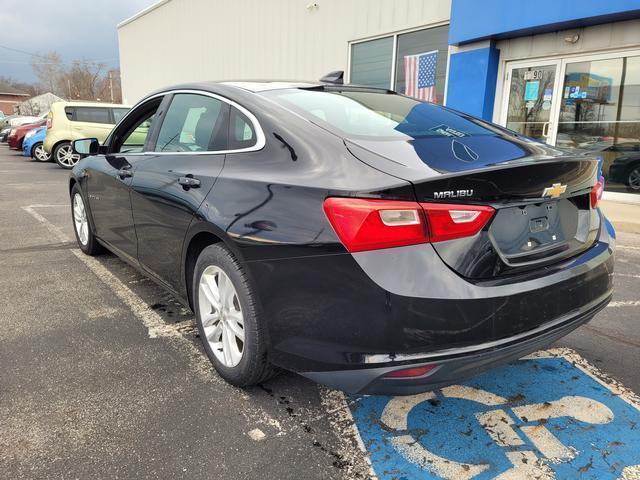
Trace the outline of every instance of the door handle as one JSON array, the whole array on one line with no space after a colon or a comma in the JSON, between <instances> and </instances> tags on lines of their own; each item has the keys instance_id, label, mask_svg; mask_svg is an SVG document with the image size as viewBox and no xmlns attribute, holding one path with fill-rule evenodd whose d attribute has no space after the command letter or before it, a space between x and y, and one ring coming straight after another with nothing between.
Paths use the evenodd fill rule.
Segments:
<instances>
[{"instance_id":1,"label":"door handle","mask_svg":"<svg viewBox=\"0 0 640 480\"><path fill-rule=\"evenodd\" d=\"M133 177L133 172L128 168L120 168L122 169L118 170L117 174L121 179Z\"/></svg>"},{"instance_id":2,"label":"door handle","mask_svg":"<svg viewBox=\"0 0 640 480\"><path fill-rule=\"evenodd\" d=\"M186 189L191 188L197 188L199 187L201 183L199 179L195 178L191 175L189 175L191 174L179 177L178 182L181 185Z\"/></svg>"},{"instance_id":3,"label":"door handle","mask_svg":"<svg viewBox=\"0 0 640 480\"><path fill-rule=\"evenodd\" d=\"M546 138L550 137L549 136L549 132L550 122L545 122L543 125L542 136Z\"/></svg>"}]
</instances>

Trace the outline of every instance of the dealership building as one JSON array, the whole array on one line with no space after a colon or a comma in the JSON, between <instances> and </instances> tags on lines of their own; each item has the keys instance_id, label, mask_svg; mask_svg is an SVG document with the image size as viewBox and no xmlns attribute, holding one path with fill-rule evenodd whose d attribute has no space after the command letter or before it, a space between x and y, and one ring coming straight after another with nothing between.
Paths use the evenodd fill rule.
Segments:
<instances>
[{"instance_id":1,"label":"dealership building","mask_svg":"<svg viewBox=\"0 0 640 480\"><path fill-rule=\"evenodd\" d=\"M617 175L607 179L608 192L640 193L640 0L332 0L163 0L118 25L123 96L131 104L150 91L171 84L202 80L273 79L315 80L332 70L344 70L346 82L386 88L459 109L559 147L597 152L603 159L606 178L613 163Z\"/></svg>"}]
</instances>

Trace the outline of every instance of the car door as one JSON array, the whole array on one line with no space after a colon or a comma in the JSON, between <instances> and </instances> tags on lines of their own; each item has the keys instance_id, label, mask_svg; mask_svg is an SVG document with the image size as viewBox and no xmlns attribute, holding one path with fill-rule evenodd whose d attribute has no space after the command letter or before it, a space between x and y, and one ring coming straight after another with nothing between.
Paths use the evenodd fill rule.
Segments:
<instances>
[{"instance_id":1,"label":"car door","mask_svg":"<svg viewBox=\"0 0 640 480\"><path fill-rule=\"evenodd\" d=\"M136 166L131 185L131 202L138 243L138 258L142 267L171 288L179 290L183 241L187 230L195 214L213 186L224 164L227 137L229 105L224 99L208 93L184 92L173 94L156 135L154 149Z\"/></svg>"},{"instance_id":2,"label":"car door","mask_svg":"<svg viewBox=\"0 0 640 480\"><path fill-rule=\"evenodd\" d=\"M150 127L161 114L162 97L156 97L138 107L117 126L110 137L106 146L108 153L93 159L93 167L88 170L86 179L88 198L96 235L119 254L137 265L137 240L131 207L130 190L131 181L137 165L144 157L151 138ZM139 135L142 130L144 136Z\"/></svg>"}]
</instances>

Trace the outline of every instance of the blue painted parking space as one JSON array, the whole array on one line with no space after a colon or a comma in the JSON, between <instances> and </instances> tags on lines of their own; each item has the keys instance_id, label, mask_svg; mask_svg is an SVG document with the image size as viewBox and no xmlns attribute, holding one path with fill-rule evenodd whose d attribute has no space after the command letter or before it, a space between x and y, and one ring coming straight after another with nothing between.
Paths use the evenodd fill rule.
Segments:
<instances>
[{"instance_id":1,"label":"blue painted parking space","mask_svg":"<svg viewBox=\"0 0 640 480\"><path fill-rule=\"evenodd\" d=\"M455 479L579 478L583 479L636 478L640 462L640 411L629 396L616 387L596 378L588 369L577 364L574 359L558 355L541 355L510 364L458 385L419 395L407 397L371 397L351 398L351 410L375 472L380 479L446 478Z\"/></svg>"}]
</instances>

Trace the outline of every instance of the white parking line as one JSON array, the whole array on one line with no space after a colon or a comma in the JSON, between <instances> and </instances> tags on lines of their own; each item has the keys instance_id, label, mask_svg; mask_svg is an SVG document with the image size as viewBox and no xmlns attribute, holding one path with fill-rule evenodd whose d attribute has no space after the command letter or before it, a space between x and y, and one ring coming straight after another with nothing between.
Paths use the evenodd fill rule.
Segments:
<instances>
[{"instance_id":1,"label":"white parking line","mask_svg":"<svg viewBox=\"0 0 640 480\"><path fill-rule=\"evenodd\" d=\"M640 251L640 246L633 246L621 245L617 244L616 247L616 249L623 250L636 251Z\"/></svg>"},{"instance_id":2,"label":"white parking line","mask_svg":"<svg viewBox=\"0 0 640 480\"><path fill-rule=\"evenodd\" d=\"M618 277L633 278L640 279L640 275L634 274L615 273L614 275Z\"/></svg>"},{"instance_id":3,"label":"white parking line","mask_svg":"<svg viewBox=\"0 0 640 480\"><path fill-rule=\"evenodd\" d=\"M84 254L78 248L69 250L86 266L129 308L136 318L140 320L147 329L149 337L153 338L162 337L169 337L179 342L186 348L192 364L197 367L196 370L205 380L237 390L239 399L246 401L250 398L241 390L226 384L221 378L214 373L211 364L190 340L182 335L186 323L191 321L182 322L172 325L166 324L157 312L153 310L136 294L97 260ZM278 421L261 408L245 403L241 411L247 420L275 428L277 435L285 434ZM67 242L72 241L61 229L39 213L34 209L49 207L62 207L69 208L69 205L29 205L21 208L43 225L53 235L61 242Z\"/></svg>"},{"instance_id":4,"label":"white parking line","mask_svg":"<svg viewBox=\"0 0 640 480\"><path fill-rule=\"evenodd\" d=\"M619 307L640 306L640 301L613 301L608 304L608 307L617 308L615 307Z\"/></svg>"}]
</instances>

